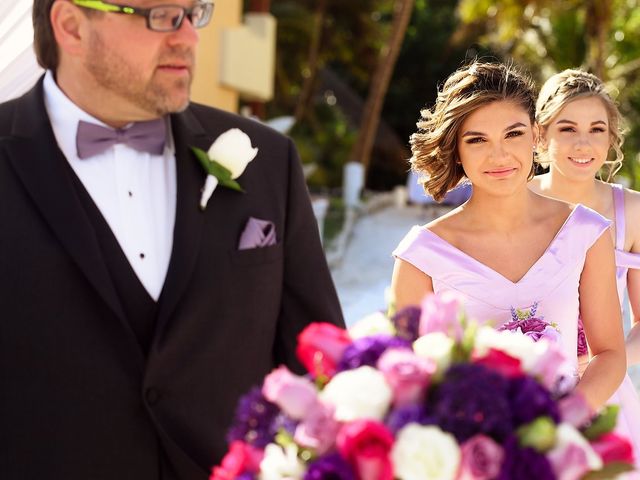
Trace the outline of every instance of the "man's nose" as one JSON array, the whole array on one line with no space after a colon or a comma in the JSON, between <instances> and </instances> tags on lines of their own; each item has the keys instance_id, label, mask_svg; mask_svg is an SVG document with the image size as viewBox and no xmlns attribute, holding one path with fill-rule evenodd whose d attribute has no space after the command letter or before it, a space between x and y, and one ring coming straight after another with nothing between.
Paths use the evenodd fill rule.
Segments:
<instances>
[{"instance_id":1,"label":"man's nose","mask_svg":"<svg viewBox=\"0 0 640 480\"><path fill-rule=\"evenodd\" d=\"M199 35L188 16L185 16L181 25L179 29L174 32L172 32L169 41L170 45L182 45L197 46L199 39Z\"/></svg>"}]
</instances>

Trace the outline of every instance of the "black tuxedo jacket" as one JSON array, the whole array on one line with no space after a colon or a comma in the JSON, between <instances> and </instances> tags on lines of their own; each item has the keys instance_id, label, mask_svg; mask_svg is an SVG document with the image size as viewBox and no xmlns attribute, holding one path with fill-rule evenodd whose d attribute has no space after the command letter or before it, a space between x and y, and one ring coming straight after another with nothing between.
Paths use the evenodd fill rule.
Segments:
<instances>
[{"instance_id":1,"label":"black tuxedo jacket","mask_svg":"<svg viewBox=\"0 0 640 480\"><path fill-rule=\"evenodd\" d=\"M342 325L340 308L325 261L297 155L289 139L254 121L196 104L171 118L176 150L178 196L172 254L148 354L139 345L110 278L94 232L72 184L72 172L57 145L44 107L42 81L22 98L0 105L0 477L4 480L56 479L63 480L157 480L162 476L187 480L204 480L226 450L224 437L239 396L258 383L278 362L296 366L294 355L296 335L310 321L327 321ZM260 151L238 180L246 191L242 194L219 186L203 213L198 206L205 174L188 147L208 148L217 136L233 126L242 129ZM275 222L278 242L275 246L238 251L239 236L250 216Z\"/></svg>"}]
</instances>

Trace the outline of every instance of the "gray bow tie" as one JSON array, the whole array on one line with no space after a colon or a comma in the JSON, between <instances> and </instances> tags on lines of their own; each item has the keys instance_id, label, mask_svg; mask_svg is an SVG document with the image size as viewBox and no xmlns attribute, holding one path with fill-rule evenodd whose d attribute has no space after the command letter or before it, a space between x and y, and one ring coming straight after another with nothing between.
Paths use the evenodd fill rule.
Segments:
<instances>
[{"instance_id":1,"label":"gray bow tie","mask_svg":"<svg viewBox=\"0 0 640 480\"><path fill-rule=\"evenodd\" d=\"M79 120L76 139L77 152L79 159L85 159L101 153L115 144L122 143L136 150L158 155L163 153L166 139L166 126L164 118L148 121L135 123L127 129L113 129Z\"/></svg>"}]
</instances>

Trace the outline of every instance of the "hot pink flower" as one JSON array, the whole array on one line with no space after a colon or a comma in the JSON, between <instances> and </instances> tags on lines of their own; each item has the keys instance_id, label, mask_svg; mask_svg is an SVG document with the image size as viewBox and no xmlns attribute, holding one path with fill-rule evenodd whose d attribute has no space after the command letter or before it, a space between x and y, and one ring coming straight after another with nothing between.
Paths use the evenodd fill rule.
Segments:
<instances>
[{"instance_id":1,"label":"hot pink flower","mask_svg":"<svg viewBox=\"0 0 640 480\"><path fill-rule=\"evenodd\" d=\"M433 360L417 356L412 350L393 348L385 351L378 361L377 367L384 375L387 382L392 389L393 393L393 402L396 407L405 406L411 404L417 404L423 400L427 388L430 382L431 376L435 373L437 366Z\"/></svg>"},{"instance_id":2,"label":"hot pink flower","mask_svg":"<svg viewBox=\"0 0 640 480\"><path fill-rule=\"evenodd\" d=\"M214 467L212 473L208 480L232 480L243 473L258 473L260 464L264 456L264 452L241 441L235 441L230 444L229 450L223 458L220 466Z\"/></svg>"},{"instance_id":3,"label":"hot pink flower","mask_svg":"<svg viewBox=\"0 0 640 480\"><path fill-rule=\"evenodd\" d=\"M592 442L591 445L594 450L602 459L605 464L613 462L622 462L632 464L634 460L632 447L628 439L624 438L613 432L611 432L601 436L597 440Z\"/></svg>"},{"instance_id":4,"label":"hot pink flower","mask_svg":"<svg viewBox=\"0 0 640 480\"><path fill-rule=\"evenodd\" d=\"M447 291L440 294L433 294L426 296L422 303L419 332L421 336L428 333L441 332L452 336L457 340L461 340L463 333L463 329L460 320L461 307L463 303L463 297L452 291Z\"/></svg>"},{"instance_id":5,"label":"hot pink flower","mask_svg":"<svg viewBox=\"0 0 640 480\"><path fill-rule=\"evenodd\" d=\"M370 420L356 420L342 426L337 437L337 446L340 454L349 462L356 473L358 480L393 480L393 469L390 454L394 440L391 432L381 422Z\"/></svg>"},{"instance_id":6,"label":"hot pink flower","mask_svg":"<svg viewBox=\"0 0 640 480\"><path fill-rule=\"evenodd\" d=\"M504 449L489 437L481 434L476 434L461 445L461 455L462 455L460 467L456 480L489 480L497 477L500 471L504 455Z\"/></svg>"},{"instance_id":7,"label":"hot pink flower","mask_svg":"<svg viewBox=\"0 0 640 480\"><path fill-rule=\"evenodd\" d=\"M336 367L348 345L352 344L352 339L349 337L348 332L329 323L312 323L303 330L298 337L298 344L296 352L298 358L308 371L316 378L320 376L324 376L331 378L336 372Z\"/></svg>"},{"instance_id":8,"label":"hot pink flower","mask_svg":"<svg viewBox=\"0 0 640 480\"><path fill-rule=\"evenodd\" d=\"M335 410L335 406L322 402L318 402L315 406L296 428L294 436L294 440L303 447L312 448L320 455L324 454L334 445L336 436L341 424L334 419Z\"/></svg>"},{"instance_id":9,"label":"hot pink flower","mask_svg":"<svg viewBox=\"0 0 640 480\"><path fill-rule=\"evenodd\" d=\"M485 356L473 359L473 363L485 366L502 374L504 377L511 378L519 377L524 375L521 367L521 363L520 359L515 358L500 350L492 348L490 348Z\"/></svg>"},{"instance_id":10,"label":"hot pink flower","mask_svg":"<svg viewBox=\"0 0 640 480\"><path fill-rule=\"evenodd\" d=\"M317 392L315 387L312 382L305 378L293 374L288 370L286 366L282 366L272 371L265 379L262 388L262 392L265 398L279 406L283 412L292 418L298 420L303 418L310 410L314 408L318 400Z\"/></svg>"}]
</instances>

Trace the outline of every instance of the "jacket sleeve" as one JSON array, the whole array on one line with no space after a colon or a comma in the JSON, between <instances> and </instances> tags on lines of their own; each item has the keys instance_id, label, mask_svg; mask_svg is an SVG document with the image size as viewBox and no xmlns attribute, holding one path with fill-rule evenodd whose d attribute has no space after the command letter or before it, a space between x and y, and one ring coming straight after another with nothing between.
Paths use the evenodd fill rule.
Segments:
<instances>
[{"instance_id":1,"label":"jacket sleeve","mask_svg":"<svg viewBox=\"0 0 640 480\"><path fill-rule=\"evenodd\" d=\"M289 140L289 157L288 161L289 175L284 243L284 276L281 306L277 329L275 350L274 355L276 364L284 363L292 370L300 373L304 371L296 358L295 352L298 334L311 322L328 322L344 328L344 322L339 302L322 247L315 217L312 209L309 195L302 171L301 164L293 142Z\"/></svg>"}]
</instances>

